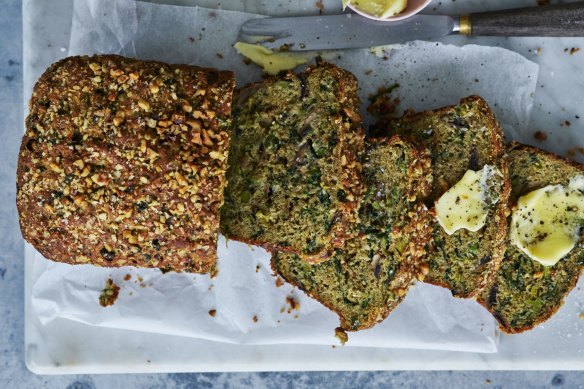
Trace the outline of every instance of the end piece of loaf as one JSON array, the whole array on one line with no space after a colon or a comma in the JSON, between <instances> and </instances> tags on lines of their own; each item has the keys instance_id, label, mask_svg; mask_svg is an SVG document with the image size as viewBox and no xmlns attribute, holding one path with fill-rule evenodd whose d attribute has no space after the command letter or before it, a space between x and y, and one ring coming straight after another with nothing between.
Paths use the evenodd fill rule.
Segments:
<instances>
[{"instance_id":1,"label":"end piece of loaf","mask_svg":"<svg viewBox=\"0 0 584 389\"><path fill-rule=\"evenodd\" d=\"M491 312L498 321L502 330L508 333L518 333L528 330L550 318L561 307L564 298L574 287L584 266L584 242L582 238L575 248L565 257L553 266L547 267L530 258L512 244L508 244L503 262L492 281L476 299ZM572 177L584 174L584 166L564 159L534 147L511 143L508 153L508 161L512 187L510 199L511 204L515 204L520 196L549 185L567 185Z\"/></svg>"},{"instance_id":2,"label":"end piece of loaf","mask_svg":"<svg viewBox=\"0 0 584 389\"><path fill-rule=\"evenodd\" d=\"M23 237L48 259L73 264L87 263L109 267L134 266L203 273L212 270L216 262L216 246L227 164L232 91L235 85L233 73L184 65L172 65L150 61L142 61L111 55L89 57L70 57L53 64L41 77L34 88L19 157L17 180L17 203Z\"/></svg>"},{"instance_id":3,"label":"end piece of loaf","mask_svg":"<svg viewBox=\"0 0 584 389\"><path fill-rule=\"evenodd\" d=\"M507 228L505 220L509 190L508 170L504 158L504 146L503 133L494 115L482 98L475 96L471 96L461 100L459 105L418 113L406 113L402 118L390 122L388 128L390 133L413 137L417 141L422 142L430 149L432 157L433 181L432 193L428 200L431 205L445 192L459 181L467 170L481 170L485 164L497 167L504 178L495 184L495 195L500 200L489 209L486 225L475 233L462 228L449 236L435 220L433 224L433 238L430 242L428 261L429 273L425 278L425 282L449 288L456 297L470 297L476 294L489 280L498 268L503 257Z\"/></svg>"},{"instance_id":4,"label":"end piece of loaf","mask_svg":"<svg viewBox=\"0 0 584 389\"><path fill-rule=\"evenodd\" d=\"M287 281L295 285L339 315L342 329L349 331L354 331L368 328L383 320L402 300L418 271L418 263L423 254L423 247L430 235L429 214L420 200L429 194L431 186L431 171L428 151L416 147L398 137L391 139L371 140L367 147L367 159L364 166L365 196L359 210L359 223L352 226L350 239L346 241L345 247L337 249L328 261L317 264L307 263L294 254L278 252L272 257L272 268Z\"/></svg>"},{"instance_id":5,"label":"end piece of loaf","mask_svg":"<svg viewBox=\"0 0 584 389\"><path fill-rule=\"evenodd\" d=\"M222 231L230 238L258 245L269 249L296 253L306 260L318 262L327 259L334 247L342 247L346 236L347 226L355 220L357 207L362 193L360 157L364 149L364 136L358 113L357 80L352 74L331 64L321 63L300 74L289 73L280 77L273 77L240 90L234 106L234 126L230 154L228 181L221 218Z\"/></svg>"}]
</instances>

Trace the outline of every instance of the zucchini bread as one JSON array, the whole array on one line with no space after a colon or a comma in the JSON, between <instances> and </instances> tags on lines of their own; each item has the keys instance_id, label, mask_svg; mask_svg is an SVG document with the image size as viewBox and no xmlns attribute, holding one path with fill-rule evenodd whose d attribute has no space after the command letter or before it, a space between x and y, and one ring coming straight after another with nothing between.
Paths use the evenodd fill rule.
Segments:
<instances>
[{"instance_id":1,"label":"zucchini bread","mask_svg":"<svg viewBox=\"0 0 584 389\"><path fill-rule=\"evenodd\" d=\"M430 150L432 159L433 181L432 192L428 199L432 205L449 189L459 182L468 170L479 171L486 165L496 168L502 174L494 176L489 188L491 201L489 202L485 225L476 232L461 228L449 236L436 219L433 223L433 237L429 242L427 264L429 271L425 278L425 282L446 287L457 297L469 297L475 295L479 289L485 285L499 266L503 256L505 239L507 230L505 216L509 191L509 181L506 163L503 157L505 152L504 146L503 133L494 115L482 98L475 96L471 96L461 100L460 104L417 114L408 112L401 118L389 122L389 133L410 136L426 145Z\"/></svg>"},{"instance_id":2,"label":"zucchini bread","mask_svg":"<svg viewBox=\"0 0 584 389\"><path fill-rule=\"evenodd\" d=\"M581 237L579 244L553 266L545 266L529 257L513 244L508 244L503 262L489 286L480 293L477 300L493 314L500 324L501 329L508 333L517 333L525 331L550 318L560 307L564 298L574 287L584 266L584 245ZM511 189L510 203L515 204L519 198L535 190L551 185L567 185L573 177L584 175L584 166L563 159L557 156L533 147L512 143L508 151L508 159L512 191Z\"/></svg>"},{"instance_id":3,"label":"zucchini bread","mask_svg":"<svg viewBox=\"0 0 584 389\"><path fill-rule=\"evenodd\" d=\"M183 65L171 65L150 61L141 61L112 55L66 58L49 67L34 87L18 162L17 183L17 203L23 237L48 259L73 264L87 263L109 267L133 266L202 273L212 270L216 262L216 246L227 164L232 93L235 85L234 73Z\"/></svg>"},{"instance_id":4,"label":"zucchini bread","mask_svg":"<svg viewBox=\"0 0 584 389\"><path fill-rule=\"evenodd\" d=\"M429 194L431 186L431 174L429 153L424 149L418 148L398 137L392 139L382 138L369 141L367 148L367 159L364 166L365 195L359 210L360 222L352 226L350 239L346 241L345 247L336 249L334 255L326 262L315 264L307 263L295 254L276 252L272 259L272 268L287 281L295 285L339 315L342 329L352 331L368 328L383 320L401 301L418 272L418 261L424 253L423 248L430 235L429 220L430 214L419 200Z\"/></svg>"},{"instance_id":5,"label":"zucchini bread","mask_svg":"<svg viewBox=\"0 0 584 389\"><path fill-rule=\"evenodd\" d=\"M346 236L347 226L355 221L362 190L360 157L364 149L364 135L358 113L357 80L352 74L331 64L319 63L300 74L288 73L280 77L271 77L260 83L249 86L239 91L234 106L234 124L227 178L229 183L225 193L225 204L221 211L221 228L228 238L258 245L268 249L296 253L304 259L317 262L327 259L334 247L342 247Z\"/></svg>"}]
</instances>

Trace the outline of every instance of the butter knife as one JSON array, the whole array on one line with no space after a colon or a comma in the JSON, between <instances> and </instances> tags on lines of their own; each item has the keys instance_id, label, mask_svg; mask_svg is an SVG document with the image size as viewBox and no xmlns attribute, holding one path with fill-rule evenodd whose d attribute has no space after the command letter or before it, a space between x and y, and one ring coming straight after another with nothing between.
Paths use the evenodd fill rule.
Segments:
<instances>
[{"instance_id":1,"label":"butter knife","mask_svg":"<svg viewBox=\"0 0 584 389\"><path fill-rule=\"evenodd\" d=\"M457 17L442 15L416 15L403 21L395 22L382 22L368 19L352 13L333 15L253 19L244 23L240 29L239 40L248 43L257 43L269 49L278 49L283 47L290 51L302 51L363 48L408 42L414 40L431 40L454 34L485 36L502 36L579 37L584 36L584 2L566 4L532 7L472 14Z\"/></svg>"}]
</instances>

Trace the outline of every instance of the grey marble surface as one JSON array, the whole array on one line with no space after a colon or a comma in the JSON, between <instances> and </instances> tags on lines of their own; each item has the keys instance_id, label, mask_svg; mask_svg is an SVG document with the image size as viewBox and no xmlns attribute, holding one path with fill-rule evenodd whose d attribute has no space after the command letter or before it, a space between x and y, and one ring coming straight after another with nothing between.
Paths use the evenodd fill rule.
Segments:
<instances>
[{"instance_id":1,"label":"grey marble surface","mask_svg":"<svg viewBox=\"0 0 584 389\"><path fill-rule=\"evenodd\" d=\"M0 323L0 388L154 388L175 387L182 388L213 387L237 388L324 387L348 388L369 387L421 387L444 388L460 387L511 388L542 388L553 387L584 388L584 373L580 372L397 372L281 373L242 373L131 375L68 376L38 376L28 372L24 364L23 313L24 300L23 289L23 244L14 213L14 180L18 148L22 125L22 22L21 3L17 0L1 0L0 5L0 119L0 183L9 183L0 189Z\"/></svg>"}]
</instances>

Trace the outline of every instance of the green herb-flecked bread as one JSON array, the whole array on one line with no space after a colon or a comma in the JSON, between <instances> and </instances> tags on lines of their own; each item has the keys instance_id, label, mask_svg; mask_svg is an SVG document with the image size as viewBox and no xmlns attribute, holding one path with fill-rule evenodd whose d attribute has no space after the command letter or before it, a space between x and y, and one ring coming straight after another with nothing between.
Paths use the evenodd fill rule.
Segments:
<instances>
[{"instance_id":1,"label":"green herb-flecked bread","mask_svg":"<svg viewBox=\"0 0 584 389\"><path fill-rule=\"evenodd\" d=\"M299 254L303 259L316 262L326 259L335 247L342 247L346 236L347 226L356 219L358 205L362 196L361 164L359 160L364 150L364 135L358 113L357 80L352 74L330 64L321 63L300 74L288 73L281 77L273 77L239 91L234 108L234 126L227 177L228 183L221 215L222 230L229 238L262 246L269 250L280 250Z\"/></svg>"},{"instance_id":2,"label":"green herb-flecked bread","mask_svg":"<svg viewBox=\"0 0 584 389\"><path fill-rule=\"evenodd\" d=\"M523 253L512 243L507 246L504 259L491 284L476 299L489 310L499 322L502 330L508 333L517 333L525 331L550 318L561 306L564 298L574 287L584 265L584 240L579 243L568 255L553 266L547 267L533 260ZM568 184L571 178L578 175L584 175L584 166L563 159L557 156L536 148L513 143L508 149L508 161L511 180L511 190L510 203L515 204L520 197L532 191L549 185Z\"/></svg>"},{"instance_id":3,"label":"green herb-flecked bread","mask_svg":"<svg viewBox=\"0 0 584 389\"><path fill-rule=\"evenodd\" d=\"M486 284L499 266L504 252L504 243L507 229L505 219L509 189L508 173L506 163L503 157L505 152L504 146L503 133L494 115L482 98L475 96L471 96L461 100L461 104L416 114L408 112L402 118L392 121L387 125L390 133L410 136L426 145L431 151L433 175L433 189L428 203L433 204L445 192L459 181L467 170L481 170L485 164L497 167L502 174L502 178L493 183L491 198L499 198L498 202L490 205L486 225L476 233L462 228L449 236L435 220L433 223L433 238L429 243L427 262L429 270L424 281L451 289L454 296L461 297L471 297Z\"/></svg>"},{"instance_id":4,"label":"green herb-flecked bread","mask_svg":"<svg viewBox=\"0 0 584 389\"><path fill-rule=\"evenodd\" d=\"M418 148L398 137L391 139L381 138L368 143L366 161L363 174L366 187L366 193L359 211L360 222L352 226L351 235L344 248L339 248L328 261L317 264L307 263L294 254L275 252L272 261L272 268L287 281L295 285L339 315L342 330L354 331L370 327L381 321L400 303L418 271L417 264L423 253L424 244L430 237L429 213L419 199L427 196L431 188L431 172L429 154L425 149Z\"/></svg>"}]
</instances>

